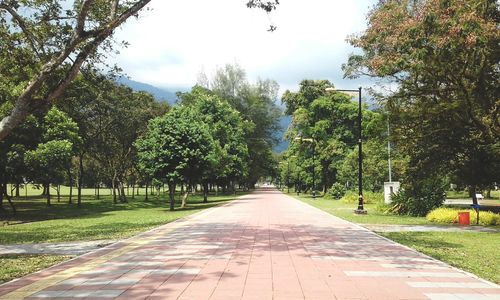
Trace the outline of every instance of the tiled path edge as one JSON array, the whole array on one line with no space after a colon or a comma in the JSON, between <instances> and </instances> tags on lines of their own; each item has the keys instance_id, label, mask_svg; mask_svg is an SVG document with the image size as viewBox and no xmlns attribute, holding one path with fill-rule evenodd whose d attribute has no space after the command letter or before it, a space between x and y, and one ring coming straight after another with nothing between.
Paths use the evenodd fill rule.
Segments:
<instances>
[{"instance_id":1,"label":"tiled path edge","mask_svg":"<svg viewBox=\"0 0 500 300\"><path fill-rule=\"evenodd\" d=\"M314 299L391 299L480 300L500 299L500 287L382 237L360 226L348 222L285 195L274 189L261 189L239 199L168 224L54 267L1 286L0 299L197 299L271 299L275 300Z\"/></svg>"}]
</instances>

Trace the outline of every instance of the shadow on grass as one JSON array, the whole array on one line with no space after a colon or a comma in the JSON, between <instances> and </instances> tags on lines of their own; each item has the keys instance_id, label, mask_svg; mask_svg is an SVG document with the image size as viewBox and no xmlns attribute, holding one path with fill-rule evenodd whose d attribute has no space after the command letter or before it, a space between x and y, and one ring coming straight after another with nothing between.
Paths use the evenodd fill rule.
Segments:
<instances>
[{"instance_id":1,"label":"shadow on grass","mask_svg":"<svg viewBox=\"0 0 500 300\"><path fill-rule=\"evenodd\" d=\"M430 237L424 233L414 232L393 232L391 233L384 233L383 235L398 242L408 245L412 244L417 245L422 245L426 247L439 248L451 248L455 249L462 248L465 246L463 244L455 243L448 242L442 239Z\"/></svg>"},{"instance_id":2,"label":"shadow on grass","mask_svg":"<svg viewBox=\"0 0 500 300\"><path fill-rule=\"evenodd\" d=\"M82 203L80 207L77 206L75 196L72 204L69 204L67 195L62 197L59 203L56 198L52 198L52 206L46 206L46 200L41 196L29 196L26 198L14 199L17 211L15 217L6 205L0 211L0 225L9 225L32 222L59 219L88 218L105 217L107 213L117 211L128 211L144 209L164 208L168 208L169 203L165 194L159 197L155 196L149 196L147 202L144 195L133 197L129 196L127 202L113 204L112 196L106 195L97 200L94 196L82 196ZM176 196L176 210L186 211L207 208L232 200L245 193L240 192L236 195L229 194L209 195L208 202L204 204L202 195L193 195L188 200L188 206L180 210L181 203Z\"/></svg>"}]
</instances>

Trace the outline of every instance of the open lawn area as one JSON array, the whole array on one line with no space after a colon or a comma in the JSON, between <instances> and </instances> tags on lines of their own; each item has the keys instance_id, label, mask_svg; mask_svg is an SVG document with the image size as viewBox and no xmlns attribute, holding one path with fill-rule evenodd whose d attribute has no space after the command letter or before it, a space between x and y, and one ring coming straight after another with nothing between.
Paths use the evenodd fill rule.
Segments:
<instances>
[{"instance_id":1,"label":"open lawn area","mask_svg":"<svg viewBox=\"0 0 500 300\"><path fill-rule=\"evenodd\" d=\"M144 191L133 200L130 196L127 203L114 204L110 195L103 192L100 200L95 199L93 189L85 189L81 207L67 203L67 196L63 196L60 203L54 197L52 207L47 207L44 198L39 195L40 191L35 189L29 189L28 198L22 197L13 200L19 213L15 216L10 213L8 205L4 204L6 210L0 212L0 244L36 243L99 240L104 239L121 239L129 237L152 228L234 199L245 193L239 192L235 195L210 195L207 203L203 203L202 195L193 195L189 197L187 208L179 209L180 201L177 201L177 210L172 212L168 208L167 197L164 193L160 198L150 195L149 200L145 202ZM57 255L19 255L0 255L0 283L21 277L66 260L72 257ZM68 189L64 188L65 195Z\"/></svg>"},{"instance_id":2,"label":"open lawn area","mask_svg":"<svg viewBox=\"0 0 500 300\"><path fill-rule=\"evenodd\" d=\"M85 240L120 239L132 236L138 233L213 206L235 199L239 195L210 195L208 203L204 203L201 195L190 196L187 208L179 209L180 201L177 202L177 211L169 212L166 194L162 195L159 200L156 196L149 196L149 200L145 201L143 196L136 196L134 200L129 197L128 203L113 204L111 196L101 196L101 200L95 200L93 196L85 196L82 200L82 205L79 209L75 204L68 204L65 196L59 203L54 199L52 207L47 207L43 198L39 196L31 196L27 201L23 198L14 201L18 211L17 216L12 216L10 212L0 211L0 218L5 226L0 226L0 244L59 242Z\"/></svg>"},{"instance_id":3,"label":"open lawn area","mask_svg":"<svg viewBox=\"0 0 500 300\"><path fill-rule=\"evenodd\" d=\"M466 271L473 273L480 277L500 284L500 251L500 233L472 232L395 232L391 233L378 233L388 238ZM390 215L384 214L376 210L377 204L364 204L369 214L365 215L354 215L353 210L357 208L357 204L345 203L340 200L333 200L320 197L315 200L309 195L289 195L331 214L357 224L386 224L409 225L437 225L421 217ZM492 227L500 229L500 225Z\"/></svg>"},{"instance_id":4,"label":"open lawn area","mask_svg":"<svg viewBox=\"0 0 500 300\"><path fill-rule=\"evenodd\" d=\"M376 210L377 204L365 204L364 207L369 213L365 215L357 215L352 212L357 208L357 204L349 203L344 203L343 201L339 200L326 199L322 197L318 197L314 199L309 195L301 194L299 197L294 194L289 195L297 198L306 203L336 216L355 223L362 224L383 224L414 225L431 224L423 217L401 216L384 214Z\"/></svg>"},{"instance_id":5,"label":"open lawn area","mask_svg":"<svg viewBox=\"0 0 500 300\"><path fill-rule=\"evenodd\" d=\"M0 269L0 284L23 276L40 270L61 262L67 260L71 258L70 256L50 255L25 255L14 254L10 255L0 255L0 265L2 266Z\"/></svg>"},{"instance_id":6,"label":"open lawn area","mask_svg":"<svg viewBox=\"0 0 500 300\"><path fill-rule=\"evenodd\" d=\"M392 233L379 233L382 235L399 243L403 244L435 258L443 261L451 265L475 274L483 278L494 282L500 284L500 233L472 232L394 232Z\"/></svg>"}]
</instances>

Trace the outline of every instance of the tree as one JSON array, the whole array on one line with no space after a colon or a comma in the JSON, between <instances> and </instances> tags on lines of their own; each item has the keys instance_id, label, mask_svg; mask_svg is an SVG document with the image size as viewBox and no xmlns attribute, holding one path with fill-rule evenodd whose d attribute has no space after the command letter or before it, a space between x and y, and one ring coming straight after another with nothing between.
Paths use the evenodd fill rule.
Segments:
<instances>
[{"instance_id":1,"label":"tree","mask_svg":"<svg viewBox=\"0 0 500 300\"><path fill-rule=\"evenodd\" d=\"M0 1L0 30L2 37L0 44L1 61L7 61L0 68L2 76L16 73L12 82L7 75L3 83L15 87L9 91L10 98L14 100L14 105L12 111L0 121L0 141L4 138L30 114L34 108L42 103L50 103L61 96L71 82L77 75L82 65L88 60L99 60L101 55L96 51L101 45L106 50L112 49L112 42L107 38L112 35L114 30L122 24L130 17L137 14L151 0L125 1L97 1L91 0L75 1L68 10L60 1L48 0L30 2L11 0L13 1Z\"/></svg>"},{"instance_id":2,"label":"tree","mask_svg":"<svg viewBox=\"0 0 500 300\"><path fill-rule=\"evenodd\" d=\"M30 1L8 0L0 0L0 7L0 83L0 89L14 105L9 114L0 121L0 140L2 140L32 112L39 105L53 102L61 96L69 85L76 77L83 64L102 61L103 53L98 51L99 47L105 52L113 49L113 42L109 39L115 29L124 23L129 17L137 15L151 0L119 0L105 1L83 0L70 3L53 0ZM246 3L249 8L259 8L269 13L276 8L278 1L269 1L251 0Z\"/></svg>"},{"instance_id":3,"label":"tree","mask_svg":"<svg viewBox=\"0 0 500 300\"><path fill-rule=\"evenodd\" d=\"M299 92L286 91L281 99L286 105L285 113L292 116L292 122L286 134L291 141L287 156L300 156L304 171L301 177L301 181L308 188L312 186L312 177L313 171L318 175L315 184L322 187L324 194L333 183L341 181L342 184L355 182L357 177L357 167L351 168L344 166L350 158L354 158L354 153L357 143L357 129L358 104L345 94L337 92L327 92L326 88L333 87L328 80L303 80L300 84ZM375 143L379 145L385 141L384 136L381 132L382 128L382 114L369 110L365 104L362 109L363 119L363 135L365 142ZM313 139L313 143L305 144L296 139L305 139ZM377 190L382 186L379 180L376 185ZM313 146L315 155L314 162L312 153ZM378 166L386 162L377 161ZM377 176L377 180L386 173ZM371 190L376 188L372 185ZM347 171L340 174L342 170Z\"/></svg>"},{"instance_id":4,"label":"tree","mask_svg":"<svg viewBox=\"0 0 500 300\"><path fill-rule=\"evenodd\" d=\"M204 171L211 163L210 159L213 157L214 146L214 142L207 125L200 120L201 116L193 112L191 108L184 106L176 106L164 116L153 119L149 122L147 133L136 141L136 145L138 152L138 161L141 169L151 177L159 179L168 184L170 205L170 210L174 210L175 192L176 185L181 182L194 183Z\"/></svg>"},{"instance_id":5,"label":"tree","mask_svg":"<svg viewBox=\"0 0 500 300\"><path fill-rule=\"evenodd\" d=\"M113 189L114 201L126 201L123 186L128 175L135 167L136 162L135 157L136 153L133 143L145 131L149 119L162 114L168 109L168 105L164 103L157 103L151 95L143 92L134 92L129 88L121 86L114 82L112 77L106 76L87 69L69 87L62 100L56 103L58 107L67 112L79 125L79 134L82 138L82 146L78 148L78 205L81 203L81 190L83 186L92 183L98 187L102 182L110 182ZM84 174L90 169L84 167L91 166L99 166L97 172L93 173L99 178L84 181L84 178L91 179Z\"/></svg>"},{"instance_id":6,"label":"tree","mask_svg":"<svg viewBox=\"0 0 500 300\"><path fill-rule=\"evenodd\" d=\"M37 149L26 152L25 157L26 162L30 167L30 178L36 182L42 183L47 192L46 196L47 198L47 205L51 206L50 185L52 183L61 183L64 179L64 171L68 162L71 158L72 148L72 143L67 140L52 140L38 145Z\"/></svg>"},{"instance_id":7,"label":"tree","mask_svg":"<svg viewBox=\"0 0 500 300\"><path fill-rule=\"evenodd\" d=\"M347 76L354 77L361 75L384 78L393 82L397 88L395 92L385 96L385 105L395 125L394 130L400 148L410 156L407 178L415 187L422 186L418 181L433 177L441 177L449 173L455 174L458 180L469 185L473 202L478 203L474 193L477 187L489 185L499 180L500 158L500 121L499 59L498 44L500 36L498 25L500 18L497 1L488 0L426 0L422 1L380 1L370 14L368 28L365 32L350 39L351 44L362 49L363 53L359 55L352 55L344 68Z\"/></svg>"},{"instance_id":8,"label":"tree","mask_svg":"<svg viewBox=\"0 0 500 300\"><path fill-rule=\"evenodd\" d=\"M49 110L44 118L43 126L44 130L42 137L42 141L45 142L56 140L66 140L71 143L72 147L71 152L71 157L76 154L82 143L82 139L78 134L79 129L78 126L68 115L54 107ZM72 203L73 176L71 158L66 161L65 168L70 188L69 203ZM59 187L58 190L57 188L59 199Z\"/></svg>"},{"instance_id":9,"label":"tree","mask_svg":"<svg viewBox=\"0 0 500 300\"><path fill-rule=\"evenodd\" d=\"M230 185L235 193L235 182L242 181L248 174L248 149L245 140L245 122L236 110L230 106L228 102L218 96L209 90L196 85L190 93L180 94L181 104L186 103L192 107L201 118L204 123L208 125L213 138L216 144L216 157L212 160L216 162L203 176L203 180L204 200L207 201L208 188L208 184L214 182L223 186Z\"/></svg>"},{"instance_id":10,"label":"tree","mask_svg":"<svg viewBox=\"0 0 500 300\"><path fill-rule=\"evenodd\" d=\"M268 175L274 171L273 167L272 147L279 141L276 133L280 130L279 119L282 113L276 104L279 87L275 81L271 80L258 80L254 85L247 82L245 71L236 64L226 66L222 69L218 69L214 78L210 81L210 85L215 93L230 103L233 108L240 112L242 118L246 121L245 138L248 147L249 157L249 169L247 181L247 186L253 187L259 179Z\"/></svg>"}]
</instances>

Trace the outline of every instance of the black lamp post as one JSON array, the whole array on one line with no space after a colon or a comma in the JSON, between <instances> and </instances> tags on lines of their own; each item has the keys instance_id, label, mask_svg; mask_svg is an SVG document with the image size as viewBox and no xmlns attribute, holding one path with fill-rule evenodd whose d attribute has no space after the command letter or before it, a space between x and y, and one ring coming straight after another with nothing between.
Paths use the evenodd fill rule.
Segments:
<instances>
[{"instance_id":1,"label":"black lamp post","mask_svg":"<svg viewBox=\"0 0 500 300\"><path fill-rule=\"evenodd\" d=\"M359 95L358 102L358 191L359 195L358 200L358 208L353 211L357 214L365 214L368 212L364 208L363 194L362 187L362 158L363 160L362 153L362 103L361 105L362 97L362 88L360 87L357 89L346 89L326 88L325 91L348 92L358 92L358 97Z\"/></svg>"},{"instance_id":2,"label":"black lamp post","mask_svg":"<svg viewBox=\"0 0 500 300\"><path fill-rule=\"evenodd\" d=\"M290 191L290 162L291 161L287 160L287 178L286 182L287 186L287 192L289 195Z\"/></svg>"}]
</instances>

